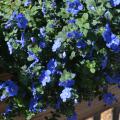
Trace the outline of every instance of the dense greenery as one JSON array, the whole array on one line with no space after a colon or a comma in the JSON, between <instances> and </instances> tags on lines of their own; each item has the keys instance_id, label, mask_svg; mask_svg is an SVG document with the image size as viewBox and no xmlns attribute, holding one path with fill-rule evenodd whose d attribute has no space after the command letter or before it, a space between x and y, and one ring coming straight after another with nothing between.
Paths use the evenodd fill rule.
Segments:
<instances>
[{"instance_id":1,"label":"dense greenery","mask_svg":"<svg viewBox=\"0 0 120 120\"><path fill-rule=\"evenodd\" d=\"M114 84L120 85L120 76L119 72L120 70L119 66L120 62L120 8L120 0L49 0L2 0L0 3L0 61L6 70L10 73L14 75L13 79L4 82L4 80L0 82L0 101L7 101L8 105L6 112L2 114L3 119L9 119L20 113L24 114L27 120L28 120L34 115L39 112L43 112L49 106L56 109L57 113L64 114L68 117L68 120L77 120L76 114L74 111L74 104L85 100L89 103L97 96L108 105L110 105L114 102L116 102L116 97L107 91L109 85ZM55 119L55 115L53 119Z\"/></svg>"}]
</instances>

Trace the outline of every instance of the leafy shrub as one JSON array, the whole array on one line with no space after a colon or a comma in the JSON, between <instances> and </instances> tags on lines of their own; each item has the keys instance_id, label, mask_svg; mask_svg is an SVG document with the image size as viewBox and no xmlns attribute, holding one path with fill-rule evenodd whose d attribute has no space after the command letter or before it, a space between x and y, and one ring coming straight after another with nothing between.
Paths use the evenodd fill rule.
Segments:
<instances>
[{"instance_id":1,"label":"leafy shrub","mask_svg":"<svg viewBox=\"0 0 120 120\"><path fill-rule=\"evenodd\" d=\"M2 101L8 98L9 105L6 111L3 115L4 119L12 117L18 114L19 112L25 114L26 119L30 119L34 114L45 110L49 106L57 110L58 113L65 114L70 119L77 119L76 114L74 111L74 104L84 100L91 101L98 95L107 105L111 104L116 100L115 96L107 92L108 85L115 84L120 85L119 67L120 59L119 55L120 49L120 12L119 7L120 1L110 0L37 0L2 0L0 3L0 39L1 43L0 60L9 72L16 77L11 80L9 80L0 84L0 93L1 95L0 100Z\"/></svg>"}]
</instances>

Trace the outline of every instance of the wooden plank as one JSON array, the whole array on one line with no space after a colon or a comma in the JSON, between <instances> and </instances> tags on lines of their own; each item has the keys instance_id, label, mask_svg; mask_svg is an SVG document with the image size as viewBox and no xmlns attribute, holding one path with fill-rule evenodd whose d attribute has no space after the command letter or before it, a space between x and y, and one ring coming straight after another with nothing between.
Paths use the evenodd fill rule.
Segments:
<instances>
[{"instance_id":1,"label":"wooden plank","mask_svg":"<svg viewBox=\"0 0 120 120\"><path fill-rule=\"evenodd\" d=\"M7 80L13 77L13 75L9 73L3 73L1 74L0 75L0 80Z\"/></svg>"},{"instance_id":2,"label":"wooden plank","mask_svg":"<svg viewBox=\"0 0 120 120\"><path fill-rule=\"evenodd\" d=\"M89 107L87 103L87 102L84 101L79 104L76 104L75 107L76 111L78 115L78 120L84 120L95 115L96 114L98 114L112 107L114 107L120 105L120 89L116 86L112 86L109 88L109 92L113 93L117 97L118 101L119 102L115 103L111 106L105 106L104 102L103 101L99 101L97 97L94 101L93 101L91 106ZM31 120L45 120L44 117L47 116L51 116L51 113L49 111L52 109L48 109L48 113L47 111L45 112L44 113L44 114L41 113L37 115L37 118L36 116ZM61 120L65 120L67 119L63 116L59 119Z\"/></svg>"},{"instance_id":3,"label":"wooden plank","mask_svg":"<svg viewBox=\"0 0 120 120\"><path fill-rule=\"evenodd\" d=\"M120 108L120 106L116 106L113 110L113 120L119 120Z\"/></svg>"}]
</instances>

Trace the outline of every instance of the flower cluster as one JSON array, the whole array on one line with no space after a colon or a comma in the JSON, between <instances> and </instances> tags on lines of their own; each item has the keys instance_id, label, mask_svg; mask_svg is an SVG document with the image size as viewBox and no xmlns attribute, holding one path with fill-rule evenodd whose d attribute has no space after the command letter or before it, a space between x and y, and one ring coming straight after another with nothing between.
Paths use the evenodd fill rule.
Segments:
<instances>
[{"instance_id":1,"label":"flower cluster","mask_svg":"<svg viewBox=\"0 0 120 120\"><path fill-rule=\"evenodd\" d=\"M48 107L52 107L56 109L61 113L67 116L68 120L78 120L77 115L74 110L74 104L85 100L90 101L98 96L101 97L106 105L110 105L116 101L116 97L109 92L107 86L114 84L120 85L120 70L119 66L120 62L120 36L119 27L120 13L119 9L120 1L118 0L101 1L89 0L43 0L39 1L31 0L24 0L20 1L16 0L12 1L8 0L2 0L0 3L1 8L0 15L0 40L1 38L0 47L0 62L5 64L6 70L14 75L16 80L15 83L11 80L4 81L0 82L0 101L8 100L9 107L6 109L6 113L3 114L3 119L5 117L9 119L14 116L14 113L19 114L19 112L25 114L26 119L31 119L32 115L44 111ZM105 86L100 90L101 86Z\"/></svg>"}]
</instances>

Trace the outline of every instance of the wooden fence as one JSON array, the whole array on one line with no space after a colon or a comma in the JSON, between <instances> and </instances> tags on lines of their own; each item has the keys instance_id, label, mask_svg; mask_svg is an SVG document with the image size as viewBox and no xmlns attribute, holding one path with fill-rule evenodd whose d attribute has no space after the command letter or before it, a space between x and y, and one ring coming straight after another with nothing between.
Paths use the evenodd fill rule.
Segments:
<instances>
[{"instance_id":1,"label":"wooden fence","mask_svg":"<svg viewBox=\"0 0 120 120\"><path fill-rule=\"evenodd\" d=\"M98 98L94 99L91 105L91 106L88 107L88 106L87 102L84 101L80 103L75 105L75 109L78 115L78 120L85 120L90 117L93 117L93 120L100 120L101 113L106 110L110 108L113 108L113 119L111 120L120 120L119 116L120 110L120 88L119 88L116 86L110 86L108 91L114 94L117 98L117 102L115 103L111 106L104 106L106 105L102 102L104 101L99 101ZM53 112L54 112L54 110L50 108L48 108L47 111L40 113L33 117L31 120L46 120L46 116L48 118L50 118L52 114L50 113ZM6 78L6 80L12 77L10 74L6 73L2 74L0 74L0 80L5 80ZM2 103L0 103L0 112L4 111L5 107L6 106L4 102ZM13 119L15 120L25 120L23 116L18 116ZM66 120L66 117L62 115L61 116L61 117L57 119L60 120Z\"/></svg>"}]
</instances>

